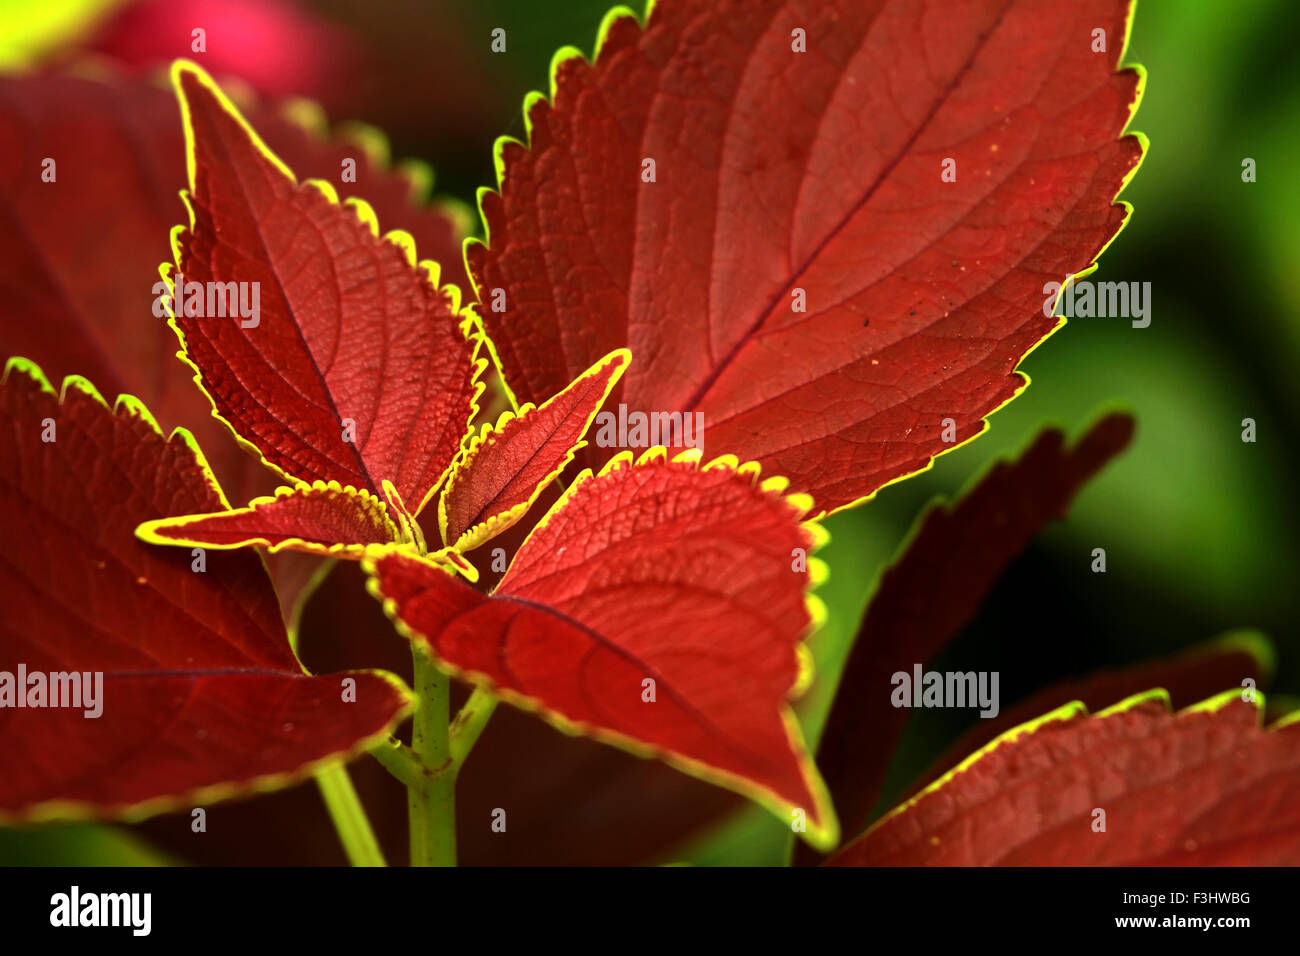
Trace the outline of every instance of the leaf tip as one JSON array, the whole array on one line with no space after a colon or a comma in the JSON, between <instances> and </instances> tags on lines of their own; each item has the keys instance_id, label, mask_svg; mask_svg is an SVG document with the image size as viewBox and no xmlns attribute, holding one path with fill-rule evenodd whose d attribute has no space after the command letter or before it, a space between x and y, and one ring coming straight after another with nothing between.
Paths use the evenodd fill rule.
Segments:
<instances>
[{"instance_id":1,"label":"leaf tip","mask_svg":"<svg viewBox=\"0 0 1300 956\"><path fill-rule=\"evenodd\" d=\"M40 366L31 360L20 356L14 356L7 359L3 372L0 376L0 384L8 382L11 372L16 371L38 386L39 390L55 396L58 394L44 373Z\"/></svg>"}]
</instances>

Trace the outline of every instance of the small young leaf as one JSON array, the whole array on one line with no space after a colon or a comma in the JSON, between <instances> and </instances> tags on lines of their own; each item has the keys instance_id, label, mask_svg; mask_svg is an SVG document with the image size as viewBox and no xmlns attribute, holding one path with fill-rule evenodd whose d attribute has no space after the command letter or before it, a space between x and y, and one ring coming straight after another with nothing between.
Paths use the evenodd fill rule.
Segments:
<instances>
[{"instance_id":1,"label":"small young leaf","mask_svg":"<svg viewBox=\"0 0 1300 956\"><path fill-rule=\"evenodd\" d=\"M151 547L135 539L134 528L156 513L214 511L227 504L191 437L181 429L166 440L143 405L124 395L111 410L87 381L69 377L60 398L35 366L15 358L0 383L0 533L11 559L0 563L0 696L23 693L27 706L16 710L9 699L3 713L5 746L0 747L0 818L39 819L92 816L139 817L186 805L289 785L325 760L336 760L374 746L409 709L410 695L396 678L375 671L316 677L305 675L290 650L275 595L259 558L251 553L192 553ZM17 687L18 668L43 676L45 706L34 705L37 683ZM81 706L49 706L58 674L61 703L80 700ZM52 422L52 441L42 441L46 422ZM349 700L342 681L354 681ZM98 699L89 708L83 689Z\"/></svg>"},{"instance_id":2,"label":"small young leaf","mask_svg":"<svg viewBox=\"0 0 1300 956\"><path fill-rule=\"evenodd\" d=\"M367 545L402 542L403 530L388 516L386 503L367 491L321 481L277 489L275 496L254 499L248 507L220 512L159 519L143 523L135 532L142 540L157 544L226 549L255 545L267 545L272 553L288 549L339 557L360 558Z\"/></svg>"},{"instance_id":3,"label":"small young leaf","mask_svg":"<svg viewBox=\"0 0 1300 956\"><path fill-rule=\"evenodd\" d=\"M1300 865L1300 720L1284 720L1265 730L1260 727L1261 704L1242 702L1240 690L1235 690L1171 715L1165 691L1147 692L1091 717L1077 701L1006 733L910 801L897 808L829 861L832 865L1219 866Z\"/></svg>"},{"instance_id":4,"label":"small young leaf","mask_svg":"<svg viewBox=\"0 0 1300 956\"><path fill-rule=\"evenodd\" d=\"M557 477L586 443L582 437L631 360L630 352L618 350L594 365L539 408L525 404L516 415L506 411L494 426L487 423L467 448L443 488L439 504L439 522L443 542L465 553L510 528L525 515L547 483Z\"/></svg>"},{"instance_id":5,"label":"small young leaf","mask_svg":"<svg viewBox=\"0 0 1300 956\"><path fill-rule=\"evenodd\" d=\"M584 471L520 549L505 576L490 596L463 586L443 564L389 549L366 558L372 589L405 634L429 648L441 665L565 729L661 758L679 769L751 796L790 822L796 809L807 822L805 836L822 846L834 843L837 827L820 778L808 757L788 703L808 678L800 643L815 620L806 591L823 568L813 559L807 571L792 571L791 551L811 552L821 539L817 526L801 523L808 500L783 497L779 478L759 483L757 467L723 459L699 468L697 453L669 462L659 448L633 464L629 455L618 456L597 478Z\"/></svg>"}]
</instances>

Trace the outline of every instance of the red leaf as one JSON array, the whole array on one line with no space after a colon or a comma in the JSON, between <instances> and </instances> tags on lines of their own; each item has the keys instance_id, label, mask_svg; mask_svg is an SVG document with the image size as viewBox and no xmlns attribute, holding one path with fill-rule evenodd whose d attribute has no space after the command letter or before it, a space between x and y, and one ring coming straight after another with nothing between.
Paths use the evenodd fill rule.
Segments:
<instances>
[{"instance_id":1,"label":"red leaf","mask_svg":"<svg viewBox=\"0 0 1300 956\"><path fill-rule=\"evenodd\" d=\"M287 785L326 760L337 760L374 745L408 709L409 695L397 680L381 673L355 673L356 703L343 702L340 677L308 677L290 651L274 592L256 554L209 554L202 574L195 570L191 554L148 547L132 533L142 518L163 511L211 511L226 504L191 437L182 430L165 440L144 406L124 395L112 412L85 379L69 378L61 402L35 366L13 359L0 386L0 535L7 544L9 560L0 564L0 661L10 673L102 672L98 718L83 717L85 708L31 708L32 686L25 688L29 707L20 710L0 674L0 737L0 816L30 819L90 815L139 817L177 806Z\"/></svg>"},{"instance_id":2,"label":"red leaf","mask_svg":"<svg viewBox=\"0 0 1300 956\"><path fill-rule=\"evenodd\" d=\"M1155 690L1091 717L1078 701L1010 731L884 819L830 861L838 865L1300 865L1300 720L1283 721L1266 730L1259 727L1260 710L1234 690L1171 716L1165 693ZM1105 831L1094 830L1098 809L1105 811Z\"/></svg>"},{"instance_id":3,"label":"red leaf","mask_svg":"<svg viewBox=\"0 0 1300 956\"><path fill-rule=\"evenodd\" d=\"M104 74L96 78L49 75L0 77L0 357L18 354L32 359L58 380L68 374L83 374L110 393L126 392L142 398L166 428L183 425L194 432L228 493L242 501L275 488L270 475L234 443L227 429L211 416L211 403L192 382L193 370L175 358L176 334L146 305L161 260L170 257L166 236L184 209L175 193L185 180L184 137L174 93L151 83ZM268 108L253 108L254 122L268 144L296 170L337 179L345 156L357 158L357 184L340 184L340 193L362 189L383 223L411 231L421 252L448 264L452 281L460 281L460 225L439 207L412 204L424 197L409 174L385 169L371 133L369 150L340 138L328 139L318 116L305 128L309 111L300 105L291 118ZM44 158L56 160L56 181L41 181Z\"/></svg>"},{"instance_id":4,"label":"red leaf","mask_svg":"<svg viewBox=\"0 0 1300 956\"><path fill-rule=\"evenodd\" d=\"M636 865L672 859L670 853L700 830L741 807L740 796L588 738L569 736L524 711L499 706L457 778L458 858L465 865ZM348 563L335 566L326 585L317 589L305 608L295 647L304 665L315 674L372 665L409 678L412 664L409 645L393 638L393 626L378 603L366 593L361 567ZM406 856L406 790L374 764L391 786L377 789L381 804L366 804L377 829L390 814L401 821L384 853L391 865ZM279 862L295 863L308 853L319 855L324 838L303 832L268 835L268 840L297 843ZM504 799L502 793L509 793L509 831L503 835L480 825ZM221 853L226 864L242 862L228 857L232 847L188 840L185 854L203 853L202 863ZM349 768L359 788L375 776L363 760ZM309 789L298 802L321 818L319 794ZM458 680L452 687L451 709L454 714L468 695ZM285 793L256 803L282 805L292 798ZM332 832L328 819L321 819L326 836ZM268 841L260 841L258 852L264 854Z\"/></svg>"},{"instance_id":5,"label":"red leaf","mask_svg":"<svg viewBox=\"0 0 1300 956\"><path fill-rule=\"evenodd\" d=\"M463 552L472 550L517 523L532 506L545 486L559 475L585 443L583 436L632 358L629 352L620 349L599 361L539 408L525 404L517 415L505 411L494 427L488 423L467 447L443 489L439 504L439 524L443 542Z\"/></svg>"},{"instance_id":6,"label":"red leaf","mask_svg":"<svg viewBox=\"0 0 1300 956\"><path fill-rule=\"evenodd\" d=\"M645 865L672 859L683 842L742 805L740 796L588 738L567 735L531 715L510 707L498 707L456 780L457 858L465 866ZM195 840L190 833L188 815L157 817L133 829L177 858L196 865L343 865L347 863L314 781L271 794L212 807L208 813L209 833L221 832L222 840ZM381 606L367 594L360 565L340 562L307 603L294 649L310 673L327 673L359 666L379 667L411 680L411 648L396 636ZM408 854L407 790L375 761L361 759L348 766L390 866L404 863ZM481 825L506 799L510 827L504 835ZM450 707L455 714L469 694L459 681L452 684Z\"/></svg>"},{"instance_id":7,"label":"red leaf","mask_svg":"<svg viewBox=\"0 0 1300 956\"><path fill-rule=\"evenodd\" d=\"M274 496L255 499L245 508L149 521L141 524L136 533L142 540L157 544L226 549L255 545L267 545L272 552L289 549L333 556L359 558L367 545L398 543L404 540L403 530L388 516L386 503L369 492L332 483L319 482L279 488Z\"/></svg>"},{"instance_id":8,"label":"red leaf","mask_svg":"<svg viewBox=\"0 0 1300 956\"><path fill-rule=\"evenodd\" d=\"M468 278L463 265L462 244L472 225L472 215L460 200L428 196L434 177L433 170L419 161L403 160L397 168L389 169L389 147L383 132L362 124L350 123L331 134L326 116L311 101L295 100L276 109L262 108L249 113L253 125L268 146L290 169L334 183L341 198L363 198L386 228L409 232L420 255L440 265L439 282L467 289ZM345 160L355 161L355 182L345 182L340 178ZM181 153L184 157L183 138L177 121L177 136L182 140ZM168 99L175 109L174 95Z\"/></svg>"},{"instance_id":9,"label":"red leaf","mask_svg":"<svg viewBox=\"0 0 1300 956\"><path fill-rule=\"evenodd\" d=\"M481 310L506 378L521 400L540 401L610 349L628 346L638 361L624 381L621 399L633 410L701 413L707 451L756 460L830 511L849 506L983 431L985 417L1017 394L1027 382L1014 368L1058 323L1043 314L1045 283L1087 270L1128 214L1111 200L1134 171L1144 150L1139 136L1119 137L1140 96L1141 72L1118 71L1131 0L985 0L937 9L906 1L829 5L812 0L660 0L643 32L625 7L606 18L593 66L567 48L553 66L551 103L535 93L524 103L531 143L498 142L499 193L480 194L489 243L466 249L480 303L504 301L505 311ZM1092 53L1094 29L1110 38L1106 54ZM949 157L958 165L955 183L939 178ZM956 438L943 441L948 417Z\"/></svg>"},{"instance_id":10,"label":"red leaf","mask_svg":"<svg viewBox=\"0 0 1300 956\"><path fill-rule=\"evenodd\" d=\"M1105 464L1128 446L1135 425L1129 416L1115 413L1101 419L1070 449L1059 430L1045 430L1015 462L999 462L955 505L938 505L925 513L897 561L885 572L869 604L842 674L837 695L816 753L846 833L855 834L865 827L896 743L906 724L908 712L890 704L891 674L929 660L971 619L1007 566L1048 522L1063 518L1073 497Z\"/></svg>"},{"instance_id":11,"label":"red leaf","mask_svg":"<svg viewBox=\"0 0 1300 956\"><path fill-rule=\"evenodd\" d=\"M442 479L459 449L473 412L479 363L473 357L475 345L458 317L459 293L453 286L437 290L437 266L428 262L417 268L410 236L396 232L380 238L372 209L360 200L340 205L332 188L322 180L298 185L206 75L189 63L173 68L190 150L190 226L173 234L177 272L185 277L185 308L179 288L173 323L220 416L281 472L304 481L336 481L381 494L385 479L418 510ZM260 316L244 319L189 315L190 283L233 282L260 290Z\"/></svg>"},{"instance_id":12,"label":"red leaf","mask_svg":"<svg viewBox=\"0 0 1300 956\"><path fill-rule=\"evenodd\" d=\"M1007 730L1076 700L1096 712L1155 686L1167 690L1173 708L1187 707L1223 691L1227 687L1240 687L1244 678L1256 680L1255 687L1265 687L1274 669L1274 651L1263 637L1252 632L1237 632L1174 656L1164 657L1122 668L1101 671L1044 688L1014 706L1002 709L996 717L977 720L970 730L945 751L918 780L910 792L919 790Z\"/></svg>"},{"instance_id":13,"label":"red leaf","mask_svg":"<svg viewBox=\"0 0 1300 956\"><path fill-rule=\"evenodd\" d=\"M367 559L372 589L405 634L429 648L442 665L570 732L582 732L643 754L657 755L677 768L749 795L790 821L792 807L805 811L810 839L825 846L837 836L834 816L787 703L807 678L799 644L813 622L805 594L811 574L794 572L793 549L811 550L821 539L816 525L800 523L808 499L784 498L782 478L759 483L757 467L721 460L700 469L696 452L669 463L660 449L633 465L629 454L615 458L598 478L584 471L526 541L491 597L464 586L442 565L394 551Z\"/></svg>"}]
</instances>

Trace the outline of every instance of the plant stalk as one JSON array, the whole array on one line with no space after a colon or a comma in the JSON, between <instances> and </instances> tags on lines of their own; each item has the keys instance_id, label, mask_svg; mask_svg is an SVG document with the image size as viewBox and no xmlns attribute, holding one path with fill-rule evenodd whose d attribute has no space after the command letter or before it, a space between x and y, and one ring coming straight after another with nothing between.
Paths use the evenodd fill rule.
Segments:
<instances>
[{"instance_id":1,"label":"plant stalk","mask_svg":"<svg viewBox=\"0 0 1300 956\"><path fill-rule=\"evenodd\" d=\"M386 862L362 804L350 778L346 766L341 763L316 771L315 778L349 860L353 866L376 867L386 866Z\"/></svg>"},{"instance_id":2,"label":"plant stalk","mask_svg":"<svg viewBox=\"0 0 1300 956\"><path fill-rule=\"evenodd\" d=\"M497 697L484 689L476 687L469 698L460 710L451 726L451 755L454 767L458 770L478 740L495 709L498 701Z\"/></svg>"},{"instance_id":3,"label":"plant stalk","mask_svg":"<svg viewBox=\"0 0 1300 956\"><path fill-rule=\"evenodd\" d=\"M456 767L451 759L450 736L449 677L440 671L422 648L412 643L415 687L418 698L418 707L414 717L411 749L424 767L424 780L421 786L408 786L408 804L410 823L411 864L415 866L456 866L455 795Z\"/></svg>"}]
</instances>

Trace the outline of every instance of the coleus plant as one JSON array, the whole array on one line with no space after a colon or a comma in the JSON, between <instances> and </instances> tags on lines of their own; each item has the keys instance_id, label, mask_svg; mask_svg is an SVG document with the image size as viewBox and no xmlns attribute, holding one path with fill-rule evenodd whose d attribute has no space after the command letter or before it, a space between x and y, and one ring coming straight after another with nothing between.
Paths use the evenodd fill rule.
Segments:
<instances>
[{"instance_id":1,"label":"coleus plant","mask_svg":"<svg viewBox=\"0 0 1300 956\"><path fill-rule=\"evenodd\" d=\"M1 212L13 221L12 303L62 296L79 306L49 316L71 339L6 320L7 347L111 380L191 374L197 387L165 407L183 425L196 397L282 485L266 496L218 436L216 470L251 492L233 508L188 430L166 437L139 399L107 404L87 380L71 376L57 393L32 360L11 359L0 392L9 435L0 454L6 539L23 557L0 568L4 655L33 672L104 671L112 703L100 721L8 709L0 774L0 816L21 820L95 816L129 819L316 776L353 861L381 859L342 762L368 751L407 787L412 863L454 863L456 777L500 699L558 726L656 759L768 806L806 841L805 862L855 836L834 862L1295 862L1300 783L1295 719L1260 730L1257 705L1221 695L1170 717L1166 704L1192 705L1224 688L1261 665L1236 646L1138 671L1163 693L1121 680L1062 699L1045 690L1040 718L1009 728L863 833L903 714L889 705L888 674L933 656L971 614L1009 560L1130 437L1131 421L1108 417L1071 449L1049 431L1017 463L992 471L955 509L932 511L871 602L814 764L790 706L812 679L803 642L820 622L822 517L860 503L983 431L986 417L1025 387L1017 363L1059 324L1042 308L1043 283L1086 272L1128 216L1114 198L1140 162L1144 141L1123 132L1141 94L1141 71L1120 68L1129 2L974 3L935 11L903 1L850 10L809 3L660 0L641 20L622 7L606 16L592 60L561 50L549 94L525 101L528 142L498 142L498 189L479 194L485 237L465 245L468 288L442 280L459 265L419 260L412 227L383 233L381 208L294 170L337 171L337 154L239 106L197 65L178 61L170 77L183 119L187 223L174 229L159 302L166 314L124 356L113 321L142 322L136 283L112 303L135 303L100 323L94 297L124 281L98 245L105 281L88 286L62 231L51 234L29 171L13 171ZM413 653L413 690L381 671L307 675L290 647L304 584L291 565L272 564L280 601L253 549L354 560ZM707 426L702 448L624 448L588 438L598 412L615 404L623 415L700 415ZM211 289L257 288L257 315L210 315ZM76 79L19 79L13 95L58 99ZM464 225L398 212L431 234L439 257ZM1100 805L1126 822L1103 847L1089 823ZM142 87L97 94L157 107L159 91ZM452 676L476 688L454 720L448 704ZM171 326L184 364L149 354ZM0 134L24 156L25 124L6 119Z\"/></svg>"}]
</instances>

